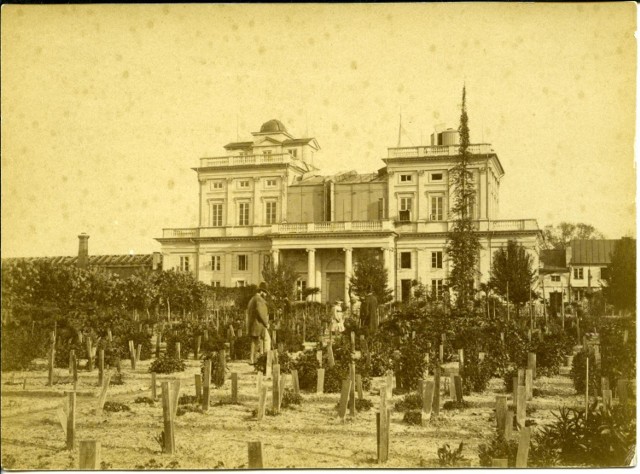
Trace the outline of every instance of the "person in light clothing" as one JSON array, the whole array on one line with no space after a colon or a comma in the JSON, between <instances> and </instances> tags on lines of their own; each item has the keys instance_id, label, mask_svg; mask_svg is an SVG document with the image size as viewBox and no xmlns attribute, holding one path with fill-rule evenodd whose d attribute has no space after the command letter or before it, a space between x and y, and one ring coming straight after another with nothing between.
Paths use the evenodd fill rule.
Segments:
<instances>
[{"instance_id":1,"label":"person in light clothing","mask_svg":"<svg viewBox=\"0 0 640 474\"><path fill-rule=\"evenodd\" d=\"M341 333L345 330L344 321L344 316L342 306L342 301L338 299L335 303L332 309L332 326L331 330L335 332Z\"/></svg>"}]
</instances>

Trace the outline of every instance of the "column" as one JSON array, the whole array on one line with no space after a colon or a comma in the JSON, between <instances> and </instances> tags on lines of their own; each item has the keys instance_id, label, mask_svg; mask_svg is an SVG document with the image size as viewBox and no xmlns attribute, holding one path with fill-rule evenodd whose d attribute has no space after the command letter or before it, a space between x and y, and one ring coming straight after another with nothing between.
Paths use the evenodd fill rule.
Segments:
<instances>
[{"instance_id":1,"label":"column","mask_svg":"<svg viewBox=\"0 0 640 474\"><path fill-rule=\"evenodd\" d=\"M396 293L395 270L395 262L393 248L386 248L382 248L384 260L384 265L388 274L388 286L392 289L394 298Z\"/></svg>"},{"instance_id":2,"label":"column","mask_svg":"<svg viewBox=\"0 0 640 474\"><path fill-rule=\"evenodd\" d=\"M344 297L344 301L347 306L350 307L350 298L349 293L350 279L352 275L352 255L353 251L352 248L344 248L345 256L345 274Z\"/></svg>"},{"instance_id":3,"label":"column","mask_svg":"<svg viewBox=\"0 0 640 474\"><path fill-rule=\"evenodd\" d=\"M308 256L308 263L307 288L313 288L316 286L315 283L315 249L306 249ZM309 295L309 301L315 301L315 295Z\"/></svg>"},{"instance_id":4,"label":"column","mask_svg":"<svg viewBox=\"0 0 640 474\"><path fill-rule=\"evenodd\" d=\"M235 213L233 205L232 194L233 178L226 178L226 207L225 226L231 226L235 225Z\"/></svg>"},{"instance_id":5,"label":"column","mask_svg":"<svg viewBox=\"0 0 640 474\"><path fill-rule=\"evenodd\" d=\"M263 221L261 217L262 206L259 197L260 177L254 177L253 182L254 186L253 193L253 214L252 225L261 225Z\"/></svg>"},{"instance_id":6,"label":"column","mask_svg":"<svg viewBox=\"0 0 640 474\"><path fill-rule=\"evenodd\" d=\"M271 261L273 266L276 267L278 266L279 262L279 253L280 255L279 249L272 249L271 252Z\"/></svg>"},{"instance_id":7,"label":"column","mask_svg":"<svg viewBox=\"0 0 640 474\"><path fill-rule=\"evenodd\" d=\"M281 175L280 180L280 196L279 205L280 217L277 222L279 223L287 220L287 175Z\"/></svg>"}]
</instances>

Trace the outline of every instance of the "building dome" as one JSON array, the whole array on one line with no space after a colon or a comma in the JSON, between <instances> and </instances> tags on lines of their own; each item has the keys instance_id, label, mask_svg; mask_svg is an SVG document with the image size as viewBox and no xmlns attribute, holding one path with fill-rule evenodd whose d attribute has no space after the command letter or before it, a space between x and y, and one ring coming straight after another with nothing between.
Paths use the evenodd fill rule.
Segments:
<instances>
[{"instance_id":1,"label":"building dome","mask_svg":"<svg viewBox=\"0 0 640 474\"><path fill-rule=\"evenodd\" d=\"M272 119L264 123L261 127L260 132L265 133L286 132L287 131L284 125L280 121L276 119Z\"/></svg>"}]
</instances>

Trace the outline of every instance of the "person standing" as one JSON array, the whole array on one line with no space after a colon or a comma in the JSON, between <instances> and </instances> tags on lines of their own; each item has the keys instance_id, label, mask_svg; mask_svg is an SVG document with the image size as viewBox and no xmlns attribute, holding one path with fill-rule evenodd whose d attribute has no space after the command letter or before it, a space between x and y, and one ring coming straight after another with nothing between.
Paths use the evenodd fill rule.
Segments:
<instances>
[{"instance_id":1,"label":"person standing","mask_svg":"<svg viewBox=\"0 0 640 474\"><path fill-rule=\"evenodd\" d=\"M251 363L255 363L256 349L260 347L259 352L266 352L270 350L269 320L268 309L266 302L266 297L268 293L266 282L261 282L256 293L249 302L247 309L248 315L249 333L251 337Z\"/></svg>"}]
</instances>

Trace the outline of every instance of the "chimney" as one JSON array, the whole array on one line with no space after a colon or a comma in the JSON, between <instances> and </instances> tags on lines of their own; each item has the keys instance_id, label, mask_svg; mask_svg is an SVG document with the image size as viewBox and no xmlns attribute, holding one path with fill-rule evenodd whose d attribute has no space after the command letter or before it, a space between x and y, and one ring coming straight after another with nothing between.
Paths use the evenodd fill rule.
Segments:
<instances>
[{"instance_id":1,"label":"chimney","mask_svg":"<svg viewBox=\"0 0 640 474\"><path fill-rule=\"evenodd\" d=\"M78 256L77 263L77 267L85 270L88 266L89 261L88 250L88 241L89 237L86 233L82 233L78 235L79 243Z\"/></svg>"}]
</instances>

